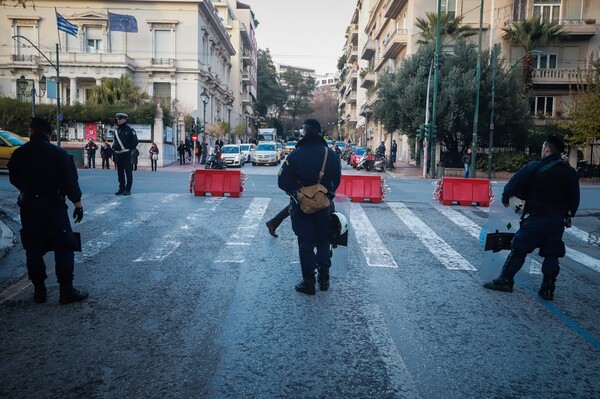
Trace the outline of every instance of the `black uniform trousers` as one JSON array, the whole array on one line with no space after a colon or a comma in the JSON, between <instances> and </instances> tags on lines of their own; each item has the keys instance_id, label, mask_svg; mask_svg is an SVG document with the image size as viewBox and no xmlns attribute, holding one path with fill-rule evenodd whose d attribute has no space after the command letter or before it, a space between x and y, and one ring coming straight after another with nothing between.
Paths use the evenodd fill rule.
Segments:
<instances>
[{"instance_id":1,"label":"black uniform trousers","mask_svg":"<svg viewBox=\"0 0 600 399\"><path fill-rule=\"evenodd\" d=\"M115 154L115 158L117 166L118 179L119 185L119 191L131 191L133 175L132 173L132 169L131 154L129 150L127 152Z\"/></svg>"}]
</instances>

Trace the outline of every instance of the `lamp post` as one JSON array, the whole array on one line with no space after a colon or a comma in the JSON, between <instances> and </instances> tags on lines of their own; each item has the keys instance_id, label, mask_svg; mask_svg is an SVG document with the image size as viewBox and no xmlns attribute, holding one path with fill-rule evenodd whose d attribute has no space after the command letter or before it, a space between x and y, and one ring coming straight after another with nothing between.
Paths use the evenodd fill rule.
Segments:
<instances>
[{"instance_id":1,"label":"lamp post","mask_svg":"<svg viewBox=\"0 0 600 399\"><path fill-rule=\"evenodd\" d=\"M39 87L42 95L36 95L35 82L33 82L31 90L28 95L26 92L28 86L28 82L24 75L20 75L22 76L17 80L17 84L18 88L22 95L27 96L31 96L32 100L32 117L35 117L35 97L42 98L46 91L46 78L43 74L39 81Z\"/></svg>"},{"instance_id":2,"label":"lamp post","mask_svg":"<svg viewBox=\"0 0 600 399\"><path fill-rule=\"evenodd\" d=\"M365 129L364 140L364 144L365 148L367 146L368 132L368 123L369 115L371 112L371 110L369 106L366 106L363 110L363 114L365 117Z\"/></svg>"},{"instance_id":3,"label":"lamp post","mask_svg":"<svg viewBox=\"0 0 600 399\"><path fill-rule=\"evenodd\" d=\"M206 163L207 152L206 133L206 106L209 100L209 96L205 88L204 88L200 96L203 104L203 131L202 154L202 158L201 163L204 164Z\"/></svg>"},{"instance_id":4,"label":"lamp post","mask_svg":"<svg viewBox=\"0 0 600 399\"><path fill-rule=\"evenodd\" d=\"M60 108L60 85L59 52L59 45L60 44L56 43L56 64L52 63L48 57L33 43L27 38L21 35L13 35L12 37L13 39L18 38L24 39L32 45L48 62L56 71L56 87L57 113L56 128L57 140L57 144L60 148L61 144L61 138L60 123L62 119Z\"/></svg>"},{"instance_id":5,"label":"lamp post","mask_svg":"<svg viewBox=\"0 0 600 399\"><path fill-rule=\"evenodd\" d=\"M530 54L541 54L541 51L537 50L531 50L527 52L517 60L505 74L496 82L496 53L497 45L494 45L492 49L492 82L491 99L490 122L488 144L488 159L487 178L491 179L492 175L493 145L494 133L495 125L494 127L495 109L495 93L497 85L516 67L523 58Z\"/></svg>"},{"instance_id":6,"label":"lamp post","mask_svg":"<svg viewBox=\"0 0 600 399\"><path fill-rule=\"evenodd\" d=\"M246 121L246 133L248 136L248 129L250 121L251 115L248 111L245 111L244 114Z\"/></svg>"},{"instance_id":7,"label":"lamp post","mask_svg":"<svg viewBox=\"0 0 600 399\"><path fill-rule=\"evenodd\" d=\"M230 125L231 117L231 112L233 108L233 100L231 100L227 103L226 108L228 112L228 133L230 140L230 144L233 144L233 139L231 129L231 123Z\"/></svg>"}]
</instances>

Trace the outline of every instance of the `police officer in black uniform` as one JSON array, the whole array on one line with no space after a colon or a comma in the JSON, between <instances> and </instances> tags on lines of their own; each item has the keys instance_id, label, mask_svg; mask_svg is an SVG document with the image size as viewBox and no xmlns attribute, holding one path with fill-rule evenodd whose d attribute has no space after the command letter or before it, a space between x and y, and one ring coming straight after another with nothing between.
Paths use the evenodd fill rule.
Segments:
<instances>
[{"instance_id":1,"label":"police officer in black uniform","mask_svg":"<svg viewBox=\"0 0 600 399\"><path fill-rule=\"evenodd\" d=\"M578 178L575 170L560 159L564 148L564 141L558 136L548 136L542 147L542 160L529 163L513 176L504 189L501 200L505 207L509 207L509 199L514 196L526 200L524 212L527 216L522 220L520 228L516 233L511 244L511 251L503 267L499 277L484 285L485 288L497 291L512 292L514 283L513 278L523 265L526 256L536 248L540 248L539 255L545 258L542 265L543 281L538 293L544 300L553 300L556 280L560 270L558 258L565 257L565 246L562 238L566 224L570 228L570 218L574 216L579 206L580 194Z\"/></svg>"},{"instance_id":2,"label":"police officer in black uniform","mask_svg":"<svg viewBox=\"0 0 600 399\"><path fill-rule=\"evenodd\" d=\"M59 304L66 304L86 299L89 294L74 289L72 284L74 265L74 250L78 245L70 225L65 197L75 205L73 216L75 224L83 219L83 209L77 171L72 158L62 149L50 143L49 138L51 127L47 121L41 118L33 118L29 128L30 140L14 152L8 164L10 182L20 191L19 202L22 227L21 234L22 243L25 250L28 275L34 286L34 302L43 303L48 299L45 285L46 269L43 257L46 252L53 251L55 258L55 268L57 279L60 285Z\"/></svg>"},{"instance_id":3,"label":"police officer in black uniform","mask_svg":"<svg viewBox=\"0 0 600 399\"><path fill-rule=\"evenodd\" d=\"M323 292L329 288L329 269L331 265L329 236L331 225L331 208L326 208L311 214L304 214L294 197L300 187L317 184L326 151L328 152L324 173L321 184L327 188L329 198L333 200L336 190L340 183L341 175L341 167L339 159L335 151L329 148L321 133L320 123L314 119L309 119L304 122L304 137L297 143L296 148L285 160L279 172L278 186L292 197L291 213L292 227L298 238L299 253L303 279L295 288L298 292L310 295L315 295L315 268L319 273L319 287Z\"/></svg>"},{"instance_id":4,"label":"police officer in black uniform","mask_svg":"<svg viewBox=\"0 0 600 399\"><path fill-rule=\"evenodd\" d=\"M119 188L115 195L130 195L133 180L132 167L132 152L137 146L139 142L135 132L132 128L126 124L128 115L124 113L117 113L116 116L118 124L113 145L113 149L115 154L115 160L117 167Z\"/></svg>"}]
</instances>

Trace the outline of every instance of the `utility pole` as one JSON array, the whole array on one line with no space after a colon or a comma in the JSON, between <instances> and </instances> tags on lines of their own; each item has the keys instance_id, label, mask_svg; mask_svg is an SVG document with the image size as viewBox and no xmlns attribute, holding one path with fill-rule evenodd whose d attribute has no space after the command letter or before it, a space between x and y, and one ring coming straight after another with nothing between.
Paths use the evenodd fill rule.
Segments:
<instances>
[{"instance_id":1,"label":"utility pole","mask_svg":"<svg viewBox=\"0 0 600 399\"><path fill-rule=\"evenodd\" d=\"M441 11L441 0L438 0L437 5L437 13L436 36L434 60L434 88L433 95L432 118L432 126L430 130L430 134L428 140L430 142L431 154L431 160L430 167L431 177L435 179L435 156L436 146L434 132L437 132L437 102L439 82L439 72L441 65Z\"/></svg>"},{"instance_id":2,"label":"utility pole","mask_svg":"<svg viewBox=\"0 0 600 399\"><path fill-rule=\"evenodd\" d=\"M477 136L479 117L480 88L481 84L481 62L482 40L483 11L484 0L481 0L480 5L479 37L478 38L478 54L476 74L476 92L474 116L472 139L471 148L472 146L472 156L469 177L474 179L476 176L476 163L477 141Z\"/></svg>"},{"instance_id":3,"label":"utility pole","mask_svg":"<svg viewBox=\"0 0 600 399\"><path fill-rule=\"evenodd\" d=\"M492 151L493 147L494 128L495 108L495 101L496 79L496 45L493 45L492 50L492 88L491 99L490 122L489 132L488 149L488 158L487 177L490 181L492 177L492 159L493 155Z\"/></svg>"}]
</instances>

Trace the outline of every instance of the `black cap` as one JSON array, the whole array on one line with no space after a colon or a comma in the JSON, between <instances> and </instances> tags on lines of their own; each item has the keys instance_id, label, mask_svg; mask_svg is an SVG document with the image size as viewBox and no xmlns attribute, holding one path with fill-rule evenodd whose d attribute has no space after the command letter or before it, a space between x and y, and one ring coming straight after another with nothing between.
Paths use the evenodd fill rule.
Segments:
<instances>
[{"instance_id":1,"label":"black cap","mask_svg":"<svg viewBox=\"0 0 600 399\"><path fill-rule=\"evenodd\" d=\"M122 119L120 118L128 119L128 115L124 113L117 113L116 116L117 119Z\"/></svg>"},{"instance_id":2,"label":"black cap","mask_svg":"<svg viewBox=\"0 0 600 399\"><path fill-rule=\"evenodd\" d=\"M315 119L308 119L304 121L304 125L303 126L306 130L308 135L309 134L320 134L321 132L321 126L319 122Z\"/></svg>"},{"instance_id":3,"label":"black cap","mask_svg":"<svg viewBox=\"0 0 600 399\"><path fill-rule=\"evenodd\" d=\"M563 153L565 149L565 144L563 138L559 136L552 135L548 135L546 138L545 142L549 145L555 148L556 152Z\"/></svg>"}]
</instances>

